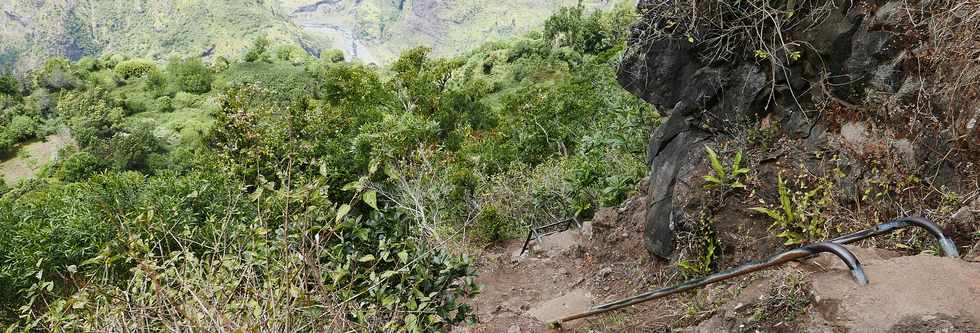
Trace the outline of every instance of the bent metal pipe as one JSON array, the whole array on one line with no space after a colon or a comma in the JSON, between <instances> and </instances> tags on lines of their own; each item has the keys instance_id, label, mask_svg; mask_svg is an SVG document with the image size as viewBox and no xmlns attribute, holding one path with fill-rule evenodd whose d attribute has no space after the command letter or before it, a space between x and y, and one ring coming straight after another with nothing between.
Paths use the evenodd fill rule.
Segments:
<instances>
[{"instance_id":1,"label":"bent metal pipe","mask_svg":"<svg viewBox=\"0 0 980 333\"><path fill-rule=\"evenodd\" d=\"M852 275L859 284L866 285L868 280L861 267L859 262L850 251L841 245L848 244L861 240L888 233L911 226L915 226L925 229L936 238L944 253L948 257L958 257L958 252L954 242L943 233L942 229L929 220L919 217L906 217L892 220L879 225L874 228L845 235L836 238L828 242L811 245L788 251L765 260L756 262L751 262L727 271L722 272L702 278L688 281L677 286L659 289L644 293L622 300L595 306L589 311L564 317L550 324L558 327L562 323L606 312L644 302L700 287L720 281L782 264L791 261L807 258L822 252L829 252L833 253L846 263L851 271Z\"/></svg>"},{"instance_id":2,"label":"bent metal pipe","mask_svg":"<svg viewBox=\"0 0 980 333\"><path fill-rule=\"evenodd\" d=\"M954 242L934 223L927 219L920 217L905 217L892 220L879 225L874 228L849 234L834 238L831 242L842 244L849 244L861 240L893 232L897 230L912 226L923 228L935 237L946 257L959 257L958 251Z\"/></svg>"},{"instance_id":3,"label":"bent metal pipe","mask_svg":"<svg viewBox=\"0 0 980 333\"><path fill-rule=\"evenodd\" d=\"M751 262L727 271L718 273L702 278L689 281L673 287L659 289L637 295L633 297L596 306L589 311L562 318L551 324L559 327L561 323L594 315L659 298L669 295L704 286L713 283L760 270L824 252L829 252L834 254L846 263L855 279L860 285L866 285L868 281L858 260L852 253L840 244L828 242L806 246L785 252L762 261Z\"/></svg>"}]
</instances>

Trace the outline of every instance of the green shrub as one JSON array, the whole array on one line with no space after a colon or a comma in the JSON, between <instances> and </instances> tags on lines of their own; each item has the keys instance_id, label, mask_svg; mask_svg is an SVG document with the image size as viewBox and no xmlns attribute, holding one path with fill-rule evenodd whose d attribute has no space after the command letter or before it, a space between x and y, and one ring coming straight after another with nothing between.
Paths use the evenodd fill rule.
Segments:
<instances>
[{"instance_id":1,"label":"green shrub","mask_svg":"<svg viewBox=\"0 0 980 333\"><path fill-rule=\"evenodd\" d=\"M290 44L278 45L275 51L277 60L299 66L304 64L313 59L304 49L296 45Z\"/></svg>"},{"instance_id":2,"label":"green shrub","mask_svg":"<svg viewBox=\"0 0 980 333\"><path fill-rule=\"evenodd\" d=\"M318 97L330 104L344 108L359 115L370 115L368 119L375 120L380 118L380 111L367 111L376 108L373 106L383 106L392 102L393 97L389 89L383 83L377 72L360 64L342 63L322 65L318 67L313 75L318 84L317 93ZM366 119L359 119L358 124L364 123Z\"/></svg>"},{"instance_id":3,"label":"green shrub","mask_svg":"<svg viewBox=\"0 0 980 333\"><path fill-rule=\"evenodd\" d=\"M21 142L36 137L36 134L39 129L39 122L35 119L31 117L23 115L18 115L11 118L9 123L5 126L3 135L15 142Z\"/></svg>"},{"instance_id":4,"label":"green shrub","mask_svg":"<svg viewBox=\"0 0 980 333\"><path fill-rule=\"evenodd\" d=\"M177 58L171 60L168 66L168 70L175 78L177 86L181 91L199 94L207 93L211 90L211 86L213 79L213 74L210 68L205 65L200 58L195 58L181 59Z\"/></svg>"},{"instance_id":5,"label":"green shrub","mask_svg":"<svg viewBox=\"0 0 980 333\"><path fill-rule=\"evenodd\" d=\"M194 108L198 107L201 100L199 96L189 93L185 92L179 92L174 95L172 102L173 106L177 109Z\"/></svg>"},{"instance_id":6,"label":"green shrub","mask_svg":"<svg viewBox=\"0 0 980 333\"><path fill-rule=\"evenodd\" d=\"M19 83L17 79L12 74L8 73L0 73L0 95L16 96L20 95Z\"/></svg>"},{"instance_id":7,"label":"green shrub","mask_svg":"<svg viewBox=\"0 0 980 333\"><path fill-rule=\"evenodd\" d=\"M162 96L156 99L156 112L167 113L173 112L175 110L174 105L173 99L168 96Z\"/></svg>"},{"instance_id":8,"label":"green shrub","mask_svg":"<svg viewBox=\"0 0 980 333\"><path fill-rule=\"evenodd\" d=\"M247 52L244 58L245 62L256 62L260 61L265 62L269 62L270 58L267 52L270 42L266 37L259 37L254 41L252 46Z\"/></svg>"},{"instance_id":9,"label":"green shrub","mask_svg":"<svg viewBox=\"0 0 980 333\"><path fill-rule=\"evenodd\" d=\"M120 63L127 60L126 56L120 54L110 53L105 53L100 59L101 65L106 69L111 69L116 67Z\"/></svg>"},{"instance_id":10,"label":"green shrub","mask_svg":"<svg viewBox=\"0 0 980 333\"><path fill-rule=\"evenodd\" d=\"M56 101L57 95L55 95L46 89L41 88L33 90L30 95L24 99L24 107L31 113L38 115L42 117L46 117L55 113Z\"/></svg>"},{"instance_id":11,"label":"green shrub","mask_svg":"<svg viewBox=\"0 0 980 333\"><path fill-rule=\"evenodd\" d=\"M342 50L334 49L329 49L321 52L320 57L324 62L331 63L337 63L345 61L345 56Z\"/></svg>"},{"instance_id":12,"label":"green shrub","mask_svg":"<svg viewBox=\"0 0 980 333\"><path fill-rule=\"evenodd\" d=\"M493 243L505 239L508 235L508 224L497 214L497 210L493 205L482 209L479 213L474 221L473 237L479 242L486 243Z\"/></svg>"},{"instance_id":13,"label":"green shrub","mask_svg":"<svg viewBox=\"0 0 980 333\"><path fill-rule=\"evenodd\" d=\"M212 61L211 68L213 72L218 73L223 72L231 66L232 62L227 59L226 57L222 56L218 56Z\"/></svg>"},{"instance_id":14,"label":"green shrub","mask_svg":"<svg viewBox=\"0 0 980 333\"><path fill-rule=\"evenodd\" d=\"M87 151L81 151L72 154L59 162L54 173L55 177L67 182L76 182L86 179L92 175L108 168L105 161Z\"/></svg>"},{"instance_id":15,"label":"green shrub","mask_svg":"<svg viewBox=\"0 0 980 333\"><path fill-rule=\"evenodd\" d=\"M544 37L559 46L568 46L583 53L598 54L610 49L620 42L628 30L629 22L622 22L618 17L629 17L630 9L622 8L610 15L605 15L601 12L595 11L590 15L586 15L584 6L580 4L578 6L562 8L545 22Z\"/></svg>"},{"instance_id":16,"label":"green shrub","mask_svg":"<svg viewBox=\"0 0 980 333\"><path fill-rule=\"evenodd\" d=\"M127 115L131 115L148 111L152 109L155 105L156 100L154 99L152 94L140 91L135 93L123 95L120 103L124 108Z\"/></svg>"},{"instance_id":17,"label":"green shrub","mask_svg":"<svg viewBox=\"0 0 980 333\"><path fill-rule=\"evenodd\" d=\"M40 69L32 73L33 81L35 87L53 90L73 89L79 85L78 81L72 70L72 66L68 60L63 58L53 58L46 61Z\"/></svg>"},{"instance_id":18,"label":"green shrub","mask_svg":"<svg viewBox=\"0 0 980 333\"><path fill-rule=\"evenodd\" d=\"M76 62L75 67L81 70L89 72L93 72L99 70L101 64L99 60L90 56L86 56L81 58Z\"/></svg>"},{"instance_id":19,"label":"green shrub","mask_svg":"<svg viewBox=\"0 0 980 333\"><path fill-rule=\"evenodd\" d=\"M117 132L112 137L101 140L95 144L91 145L90 150L93 154L104 160L109 166L116 170L137 170L144 171L148 170L149 160L152 154L160 152L162 147L158 139L153 135L151 126L147 124L137 124L124 131Z\"/></svg>"},{"instance_id":20,"label":"green shrub","mask_svg":"<svg viewBox=\"0 0 980 333\"><path fill-rule=\"evenodd\" d=\"M367 124L361 128L353 143L357 154L366 157L370 160L381 162L400 158L407 155L412 151L433 142L437 138L438 128L438 123L412 113L404 112L396 115L386 114L381 121Z\"/></svg>"},{"instance_id":21,"label":"green shrub","mask_svg":"<svg viewBox=\"0 0 980 333\"><path fill-rule=\"evenodd\" d=\"M146 59L132 59L121 62L115 66L114 71L115 73L124 79L147 77L153 73L159 71L156 65L153 61Z\"/></svg>"},{"instance_id":22,"label":"green shrub","mask_svg":"<svg viewBox=\"0 0 980 333\"><path fill-rule=\"evenodd\" d=\"M83 147L89 146L101 139L111 137L126 115L122 108L111 106L108 96L104 90L98 88L81 92L70 92L61 95L57 103L57 114L66 121L74 139Z\"/></svg>"}]
</instances>

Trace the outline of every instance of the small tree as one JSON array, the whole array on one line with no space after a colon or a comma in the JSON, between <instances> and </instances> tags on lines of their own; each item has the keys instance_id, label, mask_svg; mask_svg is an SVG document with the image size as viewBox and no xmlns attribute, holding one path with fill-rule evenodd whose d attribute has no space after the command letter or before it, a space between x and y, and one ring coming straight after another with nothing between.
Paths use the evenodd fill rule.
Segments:
<instances>
[{"instance_id":1,"label":"small tree","mask_svg":"<svg viewBox=\"0 0 980 333\"><path fill-rule=\"evenodd\" d=\"M248 51L245 56L245 62L253 62L260 61L269 62L270 58L267 52L270 42L267 38L263 37L258 37L253 43L252 47Z\"/></svg>"},{"instance_id":2,"label":"small tree","mask_svg":"<svg viewBox=\"0 0 980 333\"><path fill-rule=\"evenodd\" d=\"M115 73L124 79L137 78L144 77L158 71L156 65L153 61L146 59L130 59L122 62L115 66L114 71Z\"/></svg>"},{"instance_id":3,"label":"small tree","mask_svg":"<svg viewBox=\"0 0 980 333\"><path fill-rule=\"evenodd\" d=\"M19 94L19 84L17 79L12 75L8 73L2 73L0 76L0 94L4 94L8 95L15 96Z\"/></svg>"},{"instance_id":4,"label":"small tree","mask_svg":"<svg viewBox=\"0 0 980 333\"><path fill-rule=\"evenodd\" d=\"M174 75L177 85L181 91L200 94L210 92L213 79L213 73L203 62L200 58L195 58L181 59L173 59L168 67L169 71Z\"/></svg>"}]
</instances>

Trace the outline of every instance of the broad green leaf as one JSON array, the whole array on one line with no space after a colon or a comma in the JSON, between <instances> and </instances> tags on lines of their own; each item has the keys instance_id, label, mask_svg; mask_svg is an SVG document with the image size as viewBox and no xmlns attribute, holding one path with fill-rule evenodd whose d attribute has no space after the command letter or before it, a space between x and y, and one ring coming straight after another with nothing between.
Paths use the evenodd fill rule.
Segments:
<instances>
[{"instance_id":1,"label":"broad green leaf","mask_svg":"<svg viewBox=\"0 0 980 333\"><path fill-rule=\"evenodd\" d=\"M782 217L778 211L775 211L767 208L761 207L753 207L749 210L754 211L760 213L765 214L771 218L778 220L782 219Z\"/></svg>"},{"instance_id":2,"label":"broad green leaf","mask_svg":"<svg viewBox=\"0 0 980 333\"><path fill-rule=\"evenodd\" d=\"M740 168L741 170L740 165L742 158L742 151L737 151L736 155L732 164L732 173L735 174Z\"/></svg>"},{"instance_id":3,"label":"broad green leaf","mask_svg":"<svg viewBox=\"0 0 980 333\"><path fill-rule=\"evenodd\" d=\"M377 205L377 191L375 190L368 190L362 195L362 199L364 202L375 210L379 210L378 206Z\"/></svg>"},{"instance_id":4,"label":"broad green leaf","mask_svg":"<svg viewBox=\"0 0 980 333\"><path fill-rule=\"evenodd\" d=\"M712 183L721 184L722 182L721 180L716 177L712 175L707 175L703 177L706 181L708 181Z\"/></svg>"},{"instance_id":5,"label":"broad green leaf","mask_svg":"<svg viewBox=\"0 0 980 333\"><path fill-rule=\"evenodd\" d=\"M382 300L382 306L390 310L392 305L396 303L398 300L396 296L392 295L386 295Z\"/></svg>"},{"instance_id":6,"label":"broad green leaf","mask_svg":"<svg viewBox=\"0 0 980 333\"><path fill-rule=\"evenodd\" d=\"M370 254L365 255L357 259L358 262L362 262L362 263L366 262L370 262L375 260L376 259L374 255Z\"/></svg>"},{"instance_id":7,"label":"broad green leaf","mask_svg":"<svg viewBox=\"0 0 980 333\"><path fill-rule=\"evenodd\" d=\"M417 329L418 327L417 319L416 315L412 314L409 314L404 317L406 329L409 331L413 331Z\"/></svg>"},{"instance_id":8,"label":"broad green leaf","mask_svg":"<svg viewBox=\"0 0 980 333\"><path fill-rule=\"evenodd\" d=\"M384 169L383 171L388 178L395 180L399 179L399 176L397 171L394 167L389 164L385 164Z\"/></svg>"},{"instance_id":9,"label":"broad green leaf","mask_svg":"<svg viewBox=\"0 0 980 333\"><path fill-rule=\"evenodd\" d=\"M408 261L408 254L406 251L402 251L398 253L398 256L401 263L407 263Z\"/></svg>"},{"instance_id":10,"label":"broad green leaf","mask_svg":"<svg viewBox=\"0 0 980 333\"><path fill-rule=\"evenodd\" d=\"M352 207L348 204L344 204L338 209L335 221L335 222L339 222L350 212L351 208Z\"/></svg>"},{"instance_id":11,"label":"broad green leaf","mask_svg":"<svg viewBox=\"0 0 980 333\"><path fill-rule=\"evenodd\" d=\"M360 187L360 182L358 181L353 181L348 183L342 187L342 191L351 191L356 189Z\"/></svg>"},{"instance_id":12,"label":"broad green leaf","mask_svg":"<svg viewBox=\"0 0 980 333\"><path fill-rule=\"evenodd\" d=\"M795 219L791 202L790 201L790 195L784 181L779 175L778 178L778 185L779 199L787 221L794 221Z\"/></svg>"}]
</instances>

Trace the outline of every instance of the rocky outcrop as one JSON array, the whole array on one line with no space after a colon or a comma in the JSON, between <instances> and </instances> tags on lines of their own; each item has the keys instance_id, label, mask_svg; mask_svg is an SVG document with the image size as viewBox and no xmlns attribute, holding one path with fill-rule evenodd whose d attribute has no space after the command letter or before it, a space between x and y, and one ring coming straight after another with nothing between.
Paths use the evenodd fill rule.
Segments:
<instances>
[{"instance_id":1,"label":"rocky outcrop","mask_svg":"<svg viewBox=\"0 0 980 333\"><path fill-rule=\"evenodd\" d=\"M939 2L912 4L902 1L843 3L798 10L799 19L780 32L788 46L781 49L782 54L754 53L752 49L735 50L742 53L720 61L706 56L706 46L678 28L671 30L679 21L666 6L683 7L688 1L677 1L673 5L641 0L638 4L643 17L634 32L620 71L620 81L623 87L657 107L667 117L651 137L649 145L650 183L645 239L650 254L665 258L673 256L675 230L684 223L685 197L702 190L699 179L706 171L702 145L707 140L736 142L746 133L736 131L737 127L755 128L763 119L778 124L780 134L799 141L804 151L840 153L845 164L852 152L840 135L855 127L850 121L868 120L879 131L885 128L896 137L908 137L903 141L882 139L886 147L908 157L921 175L938 184L948 184L957 177L954 162L932 155L949 152L955 137L980 135L974 127L954 133L940 121L932 129L918 128L909 122L915 112L931 112L937 119L961 106L925 94L939 79L922 63L931 48L937 47L925 36L930 27L927 19ZM858 162L840 166L849 171L850 184L837 184L843 187L852 186L865 170ZM966 100L965 110L980 109L980 102Z\"/></svg>"}]
</instances>

